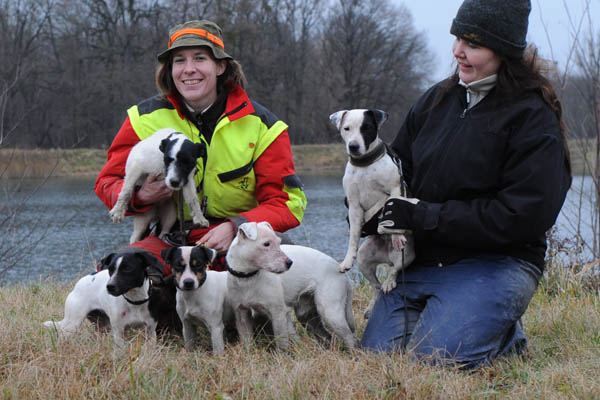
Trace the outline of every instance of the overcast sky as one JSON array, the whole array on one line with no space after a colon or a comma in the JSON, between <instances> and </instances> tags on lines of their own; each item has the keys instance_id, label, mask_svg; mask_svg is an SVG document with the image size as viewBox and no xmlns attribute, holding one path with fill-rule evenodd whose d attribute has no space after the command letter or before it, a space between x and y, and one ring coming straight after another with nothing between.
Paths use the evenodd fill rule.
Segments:
<instances>
[{"instance_id":1,"label":"overcast sky","mask_svg":"<svg viewBox=\"0 0 600 400\"><path fill-rule=\"evenodd\" d=\"M561 70L565 67L569 52L572 45L576 27L583 16L587 20L587 16L584 12L586 3L590 5L590 14L596 19L592 23L595 33L600 29L600 0L531 0L532 6L532 11L529 18L529 25L527 41L535 43L543 57L557 61ZM448 75L451 71L453 58L451 52L451 48L454 38L449 32L452 20L463 0L392 0L399 4L403 3L412 13L416 28L427 36L427 42L436 59L437 68L433 72L433 80L437 81ZM589 23L585 25L589 32ZM564 7L568 3L568 11Z\"/></svg>"}]
</instances>

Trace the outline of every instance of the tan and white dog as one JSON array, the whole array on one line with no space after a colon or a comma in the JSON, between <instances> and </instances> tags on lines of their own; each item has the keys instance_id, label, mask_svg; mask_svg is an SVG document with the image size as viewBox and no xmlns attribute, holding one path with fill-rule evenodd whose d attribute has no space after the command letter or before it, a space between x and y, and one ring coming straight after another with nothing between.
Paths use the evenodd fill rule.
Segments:
<instances>
[{"instance_id":1,"label":"tan and white dog","mask_svg":"<svg viewBox=\"0 0 600 400\"><path fill-rule=\"evenodd\" d=\"M387 120L388 114L380 110L355 109L339 111L330 115L330 121L339 131L346 145L346 150L349 158L343 178L343 186L348 204L348 214L350 228L348 249L340 268L340 272L349 271L356 258L359 270L369 282L373 290L373 295L364 315L368 318L380 289L387 293L396 287L396 282L399 271L409 265L415 258L412 232L406 231L400 234L386 235L370 235L359 245L362 227L380 211L389 197L405 197L407 193L401 174L401 169L388 153L385 144L378 135L379 128ZM390 266L389 277L381 284L376 273L379 264L386 264Z\"/></svg>"},{"instance_id":2,"label":"tan and white dog","mask_svg":"<svg viewBox=\"0 0 600 400\"><path fill-rule=\"evenodd\" d=\"M174 273L177 290L177 312L183 324L184 347L190 352L195 349L197 338L197 326L202 323L209 329L211 337L212 351L215 355L224 352L224 337L225 331L235 329L233 313L228 297L227 286L227 271L210 271L206 269L216 256L216 251L207 247L184 246L165 249L161 252L161 256L171 267Z\"/></svg>"},{"instance_id":3,"label":"tan and white dog","mask_svg":"<svg viewBox=\"0 0 600 400\"><path fill-rule=\"evenodd\" d=\"M322 338L329 338L328 330L340 337L348 348L358 347L358 342L353 333L355 328L352 306L352 288L347 276L339 273L339 265L334 259L315 249L296 245L280 245L281 240L267 222L252 222L239 225L237 235L230 246L226 258L229 272L227 286L229 296L235 315L237 329L241 339L249 341L253 334L252 313L264 314L271 321L277 346L282 349L288 348L289 337L296 334L290 316L290 307L294 309L297 319L310 331Z\"/></svg>"}]
</instances>

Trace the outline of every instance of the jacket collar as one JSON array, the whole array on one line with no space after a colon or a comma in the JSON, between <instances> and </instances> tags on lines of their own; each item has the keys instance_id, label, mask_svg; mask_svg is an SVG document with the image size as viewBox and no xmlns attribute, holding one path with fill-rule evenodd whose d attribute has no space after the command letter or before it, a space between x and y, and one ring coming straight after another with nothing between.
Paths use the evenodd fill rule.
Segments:
<instances>
[{"instance_id":1,"label":"jacket collar","mask_svg":"<svg viewBox=\"0 0 600 400\"><path fill-rule=\"evenodd\" d=\"M224 114L232 121L253 113L255 111L247 94L240 86L233 84L228 96ZM168 99L176 109L181 119L186 119L185 103L179 100L177 95L173 92L168 95Z\"/></svg>"},{"instance_id":2,"label":"jacket collar","mask_svg":"<svg viewBox=\"0 0 600 400\"><path fill-rule=\"evenodd\" d=\"M495 87L497 79L497 74L493 74L480 80L469 83L470 84L465 83L461 80L459 80L459 85L465 87L466 91L466 100L468 109L472 108L478 103Z\"/></svg>"}]
</instances>

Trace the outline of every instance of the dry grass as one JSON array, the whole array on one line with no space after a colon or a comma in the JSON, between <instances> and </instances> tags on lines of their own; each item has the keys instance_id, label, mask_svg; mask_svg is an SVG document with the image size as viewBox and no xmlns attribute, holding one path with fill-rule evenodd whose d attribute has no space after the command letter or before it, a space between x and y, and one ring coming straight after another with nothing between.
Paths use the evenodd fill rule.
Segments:
<instances>
[{"instance_id":1,"label":"dry grass","mask_svg":"<svg viewBox=\"0 0 600 400\"><path fill-rule=\"evenodd\" d=\"M83 175L94 176L99 173L106 161L106 149L52 149L48 150L34 149L30 150L20 149L0 149L0 178L37 178L51 176L72 176ZM305 173L342 172L346 162L346 157L343 144L310 145L293 145L293 151L296 168L299 173Z\"/></svg>"},{"instance_id":2,"label":"dry grass","mask_svg":"<svg viewBox=\"0 0 600 400\"><path fill-rule=\"evenodd\" d=\"M31 150L17 149L0 149L0 178L19 178L46 177L50 173L54 176L88 175L93 176L98 174L106 161L106 149L55 149L47 150L35 149ZM316 173L343 173L347 158L342 142L329 144L315 144L293 145L292 148L296 169L299 174ZM574 174L589 174L590 168L593 164L593 156L595 149L595 142L578 139L569 140Z\"/></svg>"},{"instance_id":3,"label":"dry grass","mask_svg":"<svg viewBox=\"0 0 600 400\"><path fill-rule=\"evenodd\" d=\"M20 149L0 149L0 178L31 178L46 177L50 175L55 176L97 175L106 161L106 150L96 149L51 149L47 150L37 149L30 150Z\"/></svg>"},{"instance_id":4,"label":"dry grass","mask_svg":"<svg viewBox=\"0 0 600 400\"><path fill-rule=\"evenodd\" d=\"M415 362L400 354L379 355L355 351L349 352L335 344L329 347L320 346L304 332L288 352L272 351L256 344L227 346L224 356L213 356L201 349L193 353L184 351L179 339L152 349L136 339L123 351L114 350L110 336L97 333L88 322L79 334L70 341L59 340L55 333L44 330L40 323L49 318L60 318L65 297L74 283L40 282L34 285L0 287L0 338L0 396L5 399L32 398L121 398L144 399L168 398L187 399L306 399L493 399L500 398L525 399L600 398L600 382L597 378L600 361L600 312L597 285L586 286L580 277L555 270L544 281L524 318L525 328L530 340L527 356L506 358L476 372L465 372ZM355 291L354 305L355 315L359 316L368 300L368 288L362 284ZM364 320L357 318L359 336L364 328Z\"/></svg>"}]
</instances>

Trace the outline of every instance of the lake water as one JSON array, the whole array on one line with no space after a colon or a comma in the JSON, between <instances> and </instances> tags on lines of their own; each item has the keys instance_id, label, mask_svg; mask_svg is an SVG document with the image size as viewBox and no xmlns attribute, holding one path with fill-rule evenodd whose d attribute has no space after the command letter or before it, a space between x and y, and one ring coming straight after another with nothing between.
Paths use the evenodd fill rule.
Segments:
<instances>
[{"instance_id":1,"label":"lake water","mask_svg":"<svg viewBox=\"0 0 600 400\"><path fill-rule=\"evenodd\" d=\"M4 204L18 204L22 199L31 196L23 205L16 217L10 224L12 230L6 230L8 215L0 215L0 230L4 237L0 246L0 255L4 255L10 244L10 237L16 238L29 248L33 248L32 254L24 258L0 277L0 282L35 281L51 278L59 280L70 280L93 271L97 260L127 243L132 227L130 217L120 224L114 224L110 221L107 209L93 193L94 178L53 178L35 190L40 181L32 180L21 183L6 181L0 182L0 191ZM340 261L343 257L347 246L348 226L346 220L346 209L343 204L344 196L340 176L302 176L308 201L308 206L302 225L288 232L295 243L316 248ZM586 208L585 203L580 205L578 192L572 191L557 224L560 236L567 237L571 236L573 215L579 213L581 207ZM579 178L573 186L578 188L582 182L585 190L592 184ZM1 207L0 212L6 214L12 207ZM0 260L0 272L5 265Z\"/></svg>"}]
</instances>

